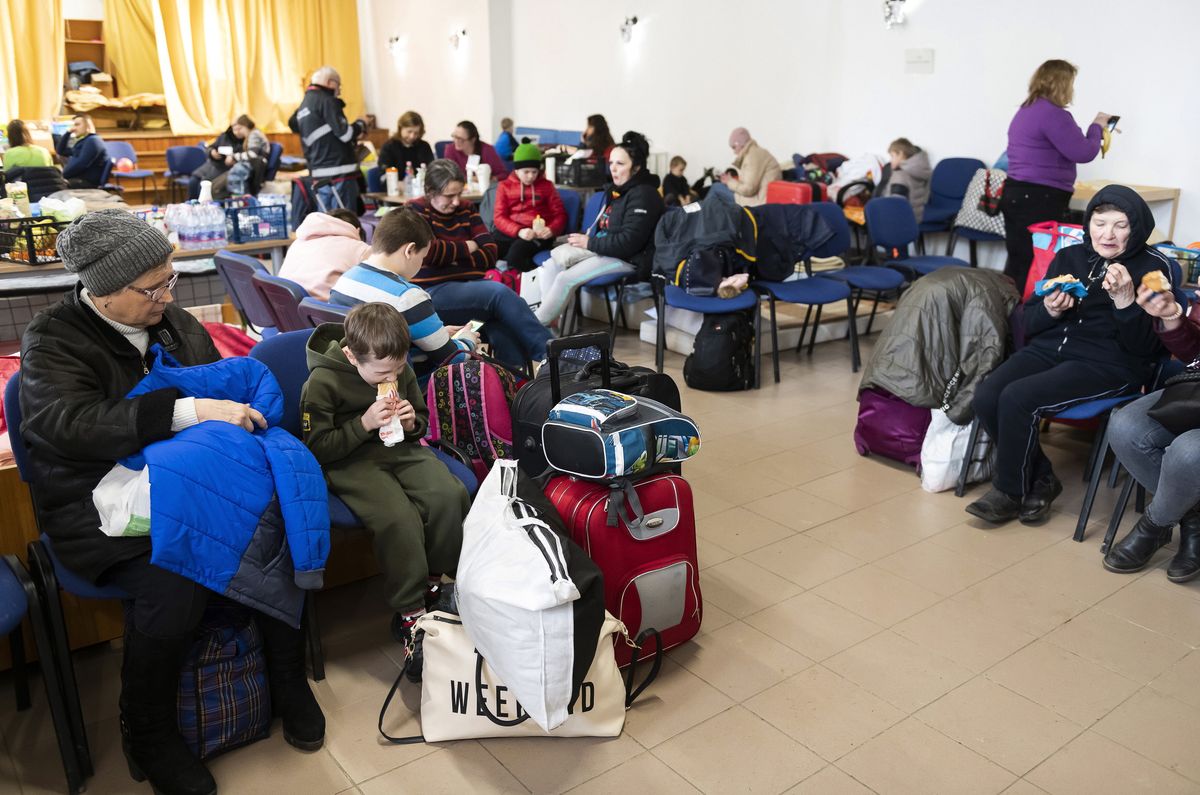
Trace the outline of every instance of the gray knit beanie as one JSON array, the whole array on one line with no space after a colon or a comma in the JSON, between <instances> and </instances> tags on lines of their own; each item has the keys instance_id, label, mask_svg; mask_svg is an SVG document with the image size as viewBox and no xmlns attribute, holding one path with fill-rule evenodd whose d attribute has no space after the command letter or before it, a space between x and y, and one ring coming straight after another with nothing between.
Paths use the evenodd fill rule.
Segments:
<instances>
[{"instance_id":1,"label":"gray knit beanie","mask_svg":"<svg viewBox=\"0 0 1200 795\"><path fill-rule=\"evenodd\" d=\"M57 251L67 271L77 274L84 286L94 295L108 295L126 287L144 273L165 263L174 248L163 234L128 211L117 209L107 209L85 214L74 221L57 237Z\"/></svg>"}]
</instances>

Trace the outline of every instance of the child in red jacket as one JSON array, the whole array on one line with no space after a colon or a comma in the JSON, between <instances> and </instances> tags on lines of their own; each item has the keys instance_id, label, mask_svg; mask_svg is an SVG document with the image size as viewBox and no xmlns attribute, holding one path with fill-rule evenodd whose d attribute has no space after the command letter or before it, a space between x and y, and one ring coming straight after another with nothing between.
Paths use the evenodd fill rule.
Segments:
<instances>
[{"instance_id":1,"label":"child in red jacket","mask_svg":"<svg viewBox=\"0 0 1200 795\"><path fill-rule=\"evenodd\" d=\"M499 247L500 257L506 261L510 269L526 272L534 269L533 256L540 251L548 251L554 247L556 237L566 232L567 216L562 202L554 186L542 173L542 159L540 151L536 144L524 143L517 147L514 153L512 173L497 186L494 210L495 241Z\"/></svg>"}]
</instances>

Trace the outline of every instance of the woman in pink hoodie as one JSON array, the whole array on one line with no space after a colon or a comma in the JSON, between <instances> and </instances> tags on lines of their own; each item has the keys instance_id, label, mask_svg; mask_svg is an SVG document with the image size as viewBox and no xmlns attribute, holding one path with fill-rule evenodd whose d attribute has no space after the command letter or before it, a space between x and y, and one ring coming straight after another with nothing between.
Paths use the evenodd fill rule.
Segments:
<instances>
[{"instance_id":1,"label":"woman in pink hoodie","mask_svg":"<svg viewBox=\"0 0 1200 795\"><path fill-rule=\"evenodd\" d=\"M364 260L369 255L370 247L363 239L361 224L356 216L348 210L338 209L328 213L309 213L296 231L296 239L289 247L278 275L298 283L313 297L328 302L331 287L343 273Z\"/></svg>"}]
</instances>

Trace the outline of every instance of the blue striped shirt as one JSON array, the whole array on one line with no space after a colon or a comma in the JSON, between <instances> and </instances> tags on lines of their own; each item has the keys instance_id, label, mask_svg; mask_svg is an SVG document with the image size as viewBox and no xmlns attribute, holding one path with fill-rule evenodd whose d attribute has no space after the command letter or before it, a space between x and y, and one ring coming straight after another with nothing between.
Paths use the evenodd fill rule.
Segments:
<instances>
[{"instance_id":1,"label":"blue striped shirt","mask_svg":"<svg viewBox=\"0 0 1200 795\"><path fill-rule=\"evenodd\" d=\"M353 306L363 303L379 302L389 304L400 311L408 324L413 345L410 361L418 378L424 376L454 357L453 361L462 361L464 356L454 354L474 349L471 341L452 339L433 306L431 298L423 289L395 273L361 262L352 267L338 278L330 292L330 302L344 306Z\"/></svg>"}]
</instances>

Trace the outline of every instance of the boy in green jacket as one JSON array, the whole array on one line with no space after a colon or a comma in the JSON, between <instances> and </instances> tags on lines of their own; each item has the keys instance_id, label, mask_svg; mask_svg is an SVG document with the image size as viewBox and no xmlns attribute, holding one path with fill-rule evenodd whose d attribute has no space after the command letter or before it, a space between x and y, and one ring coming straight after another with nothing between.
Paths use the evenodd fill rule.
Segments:
<instances>
[{"instance_id":1,"label":"boy in green jacket","mask_svg":"<svg viewBox=\"0 0 1200 795\"><path fill-rule=\"evenodd\" d=\"M407 357L411 343L407 325L400 311L384 303L364 303L350 310L344 325L326 323L314 330L306 349L310 374L300 398L304 441L324 469L330 489L341 498L373 535L376 555L389 586L393 636L409 649L409 680L420 682L421 665L420 638L413 638L412 626L425 611L425 596L431 581L455 572L462 543L462 525L471 503L465 487L429 449L418 444L428 428L428 410Z\"/></svg>"}]
</instances>

